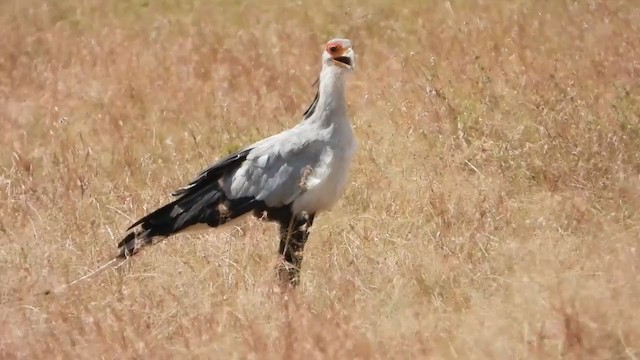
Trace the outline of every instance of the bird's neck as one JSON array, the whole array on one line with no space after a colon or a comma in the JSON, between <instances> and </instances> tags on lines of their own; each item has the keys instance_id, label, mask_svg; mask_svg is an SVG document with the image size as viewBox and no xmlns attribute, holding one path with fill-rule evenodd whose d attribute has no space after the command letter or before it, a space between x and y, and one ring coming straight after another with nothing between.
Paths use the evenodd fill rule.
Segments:
<instances>
[{"instance_id":1,"label":"bird's neck","mask_svg":"<svg viewBox=\"0 0 640 360\"><path fill-rule=\"evenodd\" d=\"M314 117L316 121L327 122L338 120L346 119L346 110L345 87L343 73L334 67L327 67L322 70L320 75L318 93L318 100L315 111ZM328 123L325 125L331 125Z\"/></svg>"}]
</instances>

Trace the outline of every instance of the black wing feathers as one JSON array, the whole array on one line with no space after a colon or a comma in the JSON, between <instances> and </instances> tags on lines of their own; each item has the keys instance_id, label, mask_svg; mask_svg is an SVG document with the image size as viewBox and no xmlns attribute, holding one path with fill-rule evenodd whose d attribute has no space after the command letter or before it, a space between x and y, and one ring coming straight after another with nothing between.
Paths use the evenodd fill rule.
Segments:
<instances>
[{"instance_id":1,"label":"black wing feathers","mask_svg":"<svg viewBox=\"0 0 640 360\"><path fill-rule=\"evenodd\" d=\"M187 185L173 192L171 195L175 197L185 196L190 193L195 193L201 188L208 185L212 181L217 181L221 176L223 174L231 168L235 167L242 163L247 157L249 153L253 148L248 148L229 155L203 171L193 180Z\"/></svg>"},{"instance_id":2,"label":"black wing feathers","mask_svg":"<svg viewBox=\"0 0 640 360\"><path fill-rule=\"evenodd\" d=\"M186 186L174 192L175 200L159 208L135 222L127 229L128 233L119 243L120 257L137 252L139 247L150 244L155 236L165 237L179 232L193 225L200 224L206 224L212 227L218 226L233 218L256 209L259 205L254 198L227 199L219 181L225 174L237 168L247 157L251 148L229 155L203 171L192 181ZM140 224L140 230L132 230ZM136 238L140 244L136 245Z\"/></svg>"}]
</instances>

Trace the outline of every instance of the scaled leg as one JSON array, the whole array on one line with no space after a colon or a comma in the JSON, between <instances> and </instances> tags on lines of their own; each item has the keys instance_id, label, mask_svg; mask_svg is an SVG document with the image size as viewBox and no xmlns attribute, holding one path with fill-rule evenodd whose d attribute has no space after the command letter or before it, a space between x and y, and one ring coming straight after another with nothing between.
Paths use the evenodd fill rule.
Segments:
<instances>
[{"instance_id":1,"label":"scaled leg","mask_svg":"<svg viewBox=\"0 0 640 360\"><path fill-rule=\"evenodd\" d=\"M282 261L277 265L277 274L282 285L288 285L294 287L298 285L300 280L300 269L303 258L303 253L304 247L309 235L309 230L313 223L314 215L303 214L296 216L292 215L279 219L280 231L280 236L279 253L282 257Z\"/></svg>"}]
</instances>

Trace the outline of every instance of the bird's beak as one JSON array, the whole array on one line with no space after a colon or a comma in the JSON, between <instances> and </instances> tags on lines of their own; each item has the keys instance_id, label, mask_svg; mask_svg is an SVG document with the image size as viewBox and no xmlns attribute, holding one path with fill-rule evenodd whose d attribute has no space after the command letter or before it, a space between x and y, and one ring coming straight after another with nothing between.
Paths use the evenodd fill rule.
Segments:
<instances>
[{"instance_id":1,"label":"bird's beak","mask_svg":"<svg viewBox=\"0 0 640 360\"><path fill-rule=\"evenodd\" d=\"M332 60L336 65L340 67L345 68L352 70L355 66L354 62L355 58L355 54L351 48L350 48L343 52L342 56L333 57Z\"/></svg>"}]
</instances>

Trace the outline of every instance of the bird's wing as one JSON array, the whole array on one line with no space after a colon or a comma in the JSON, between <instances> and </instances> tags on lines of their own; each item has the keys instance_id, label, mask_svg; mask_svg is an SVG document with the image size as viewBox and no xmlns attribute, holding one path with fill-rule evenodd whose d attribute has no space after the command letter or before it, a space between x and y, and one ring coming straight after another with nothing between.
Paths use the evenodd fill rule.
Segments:
<instances>
[{"instance_id":1,"label":"bird's wing","mask_svg":"<svg viewBox=\"0 0 640 360\"><path fill-rule=\"evenodd\" d=\"M175 205L181 202L187 201L192 198L201 198L205 196L204 191L207 196L213 196L217 190L219 181L229 172L238 167L245 160L252 149L251 146L226 156L198 174L189 184L176 190L172 194L176 199L157 210L153 213L140 219L131 225L127 230L130 230L148 220L150 215L166 212L171 212ZM215 191L206 193L208 188Z\"/></svg>"},{"instance_id":2,"label":"bird's wing","mask_svg":"<svg viewBox=\"0 0 640 360\"><path fill-rule=\"evenodd\" d=\"M237 152L233 153L218 161L198 174L189 184L174 191L171 195L175 197L184 197L199 191L202 187L207 186L212 182L217 181L233 168L238 166L246 160L253 160L259 157L258 165L268 165L267 173L272 172L276 166L283 166L281 176L291 168L287 161L295 160L304 162L305 159L298 157L297 152L301 152L305 145L304 136L300 137L298 135L303 135L298 127L294 128L264 139ZM303 114L303 120L309 118L315 111L319 97L319 89L313 100L307 109ZM319 88L319 78L312 85ZM252 171L250 166L242 172ZM258 175L257 173L253 176L265 176L265 174ZM290 140L295 137L294 141Z\"/></svg>"},{"instance_id":3,"label":"bird's wing","mask_svg":"<svg viewBox=\"0 0 640 360\"><path fill-rule=\"evenodd\" d=\"M263 202L270 207L277 207L289 204L305 190L304 180L308 173L319 164L325 144L321 136L308 136L312 133L305 127L296 127L259 143L250 151L245 160L236 171L228 174L223 181L224 194L230 199L251 197Z\"/></svg>"},{"instance_id":4,"label":"bird's wing","mask_svg":"<svg viewBox=\"0 0 640 360\"><path fill-rule=\"evenodd\" d=\"M208 185L212 182L218 181L230 168L239 166L247 157L255 145L253 145L231 154L223 158L199 173L189 184L174 191L171 195L175 197L183 197L196 192L202 187Z\"/></svg>"}]
</instances>

